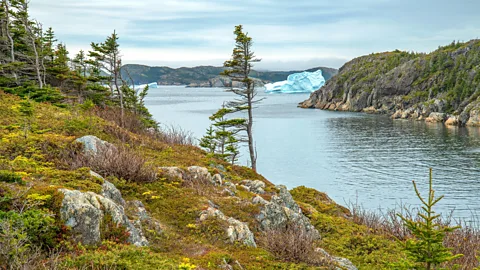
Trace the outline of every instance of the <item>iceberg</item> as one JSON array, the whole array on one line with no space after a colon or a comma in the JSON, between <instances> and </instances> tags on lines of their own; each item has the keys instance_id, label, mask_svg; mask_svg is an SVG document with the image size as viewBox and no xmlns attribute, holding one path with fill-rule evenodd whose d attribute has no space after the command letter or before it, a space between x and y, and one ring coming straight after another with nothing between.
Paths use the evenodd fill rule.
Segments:
<instances>
[{"instance_id":1,"label":"iceberg","mask_svg":"<svg viewBox=\"0 0 480 270\"><path fill-rule=\"evenodd\" d=\"M265 93L310 93L315 91L319 89L324 85L326 81L322 74L322 70L320 69L314 72L307 72L297 73L289 75L286 81L282 81L268 84L265 85Z\"/></svg>"},{"instance_id":2,"label":"iceberg","mask_svg":"<svg viewBox=\"0 0 480 270\"><path fill-rule=\"evenodd\" d=\"M159 88L158 84L156 83L158 82L156 82L152 83L139 85L135 85L135 89L142 89L146 87L147 85L149 88L150 89Z\"/></svg>"}]
</instances>

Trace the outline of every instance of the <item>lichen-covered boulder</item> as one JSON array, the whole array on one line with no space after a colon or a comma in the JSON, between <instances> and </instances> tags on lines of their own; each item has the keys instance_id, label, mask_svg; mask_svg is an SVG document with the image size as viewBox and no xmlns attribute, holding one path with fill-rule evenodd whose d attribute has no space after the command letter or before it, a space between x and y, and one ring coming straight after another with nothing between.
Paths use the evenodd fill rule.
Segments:
<instances>
[{"instance_id":1,"label":"lichen-covered boulder","mask_svg":"<svg viewBox=\"0 0 480 270\"><path fill-rule=\"evenodd\" d=\"M140 231L144 231L144 229L154 232L158 235L163 233L164 229L162 225L159 221L152 217L150 215L141 201L135 200L134 201L130 201L126 203L125 209L127 214L131 220L133 225Z\"/></svg>"},{"instance_id":2,"label":"lichen-covered boulder","mask_svg":"<svg viewBox=\"0 0 480 270\"><path fill-rule=\"evenodd\" d=\"M188 176L189 176L191 180L205 180L211 183L213 183L213 178L207 168L196 166L192 166L187 169L188 171Z\"/></svg>"},{"instance_id":3,"label":"lichen-covered boulder","mask_svg":"<svg viewBox=\"0 0 480 270\"><path fill-rule=\"evenodd\" d=\"M324 250L320 248L317 248L316 251L324 256L328 259L335 263L337 266L336 270L358 270L356 266L349 260L345 258L340 257L336 257L329 254Z\"/></svg>"},{"instance_id":4,"label":"lichen-covered boulder","mask_svg":"<svg viewBox=\"0 0 480 270\"><path fill-rule=\"evenodd\" d=\"M75 141L83 144L83 152L91 154L96 155L105 151L111 151L116 149L116 147L112 144L102 140L95 136L89 135L76 139Z\"/></svg>"},{"instance_id":5,"label":"lichen-covered boulder","mask_svg":"<svg viewBox=\"0 0 480 270\"><path fill-rule=\"evenodd\" d=\"M257 180L251 181L253 180L243 180L243 181L239 183L246 188L248 190L253 193L258 194L265 194L265 190L266 185L263 181Z\"/></svg>"},{"instance_id":6,"label":"lichen-covered boulder","mask_svg":"<svg viewBox=\"0 0 480 270\"><path fill-rule=\"evenodd\" d=\"M90 175L91 175L98 178L103 180L101 195L106 198L110 199L116 203L117 204L123 207L125 206L125 201L122 196L120 191L111 183L106 180L100 175L96 172L90 171Z\"/></svg>"},{"instance_id":7,"label":"lichen-covered boulder","mask_svg":"<svg viewBox=\"0 0 480 270\"><path fill-rule=\"evenodd\" d=\"M226 216L219 210L210 206L209 208L201 212L199 220L203 221L209 218L216 218L224 221L228 224L228 228L226 229L226 233L231 243L239 242L247 246L255 247L257 246L253 234L246 223L240 221L231 217Z\"/></svg>"},{"instance_id":8,"label":"lichen-covered boulder","mask_svg":"<svg viewBox=\"0 0 480 270\"><path fill-rule=\"evenodd\" d=\"M159 169L161 170L162 174L168 177L173 178L177 178L183 180L183 176L185 173L185 171L177 167L160 167Z\"/></svg>"},{"instance_id":9,"label":"lichen-covered boulder","mask_svg":"<svg viewBox=\"0 0 480 270\"><path fill-rule=\"evenodd\" d=\"M309 219L305 216L303 214L300 208L291 195L285 186L280 185L276 187L279 193L273 196L270 202L269 202L258 196L254 198L252 202L258 204L262 205L260 213L255 217L260 224L260 228L265 231L286 228L289 224L293 224L303 229L308 233L310 233L315 238L320 238L320 234L311 223Z\"/></svg>"},{"instance_id":10,"label":"lichen-covered boulder","mask_svg":"<svg viewBox=\"0 0 480 270\"><path fill-rule=\"evenodd\" d=\"M207 168L196 166L192 166L184 170L177 167L162 167L158 168L162 171L162 174L168 178L177 178L181 180L187 181L202 182L208 183L214 185L221 186L223 182L223 177L219 174L211 175Z\"/></svg>"},{"instance_id":11,"label":"lichen-covered boulder","mask_svg":"<svg viewBox=\"0 0 480 270\"><path fill-rule=\"evenodd\" d=\"M129 234L128 242L137 246L145 246L149 244L142 232L135 228L125 214L123 207L117 204L112 200L91 192L83 192L75 190L59 189L60 192L63 193L64 197L60 211L61 218L67 226L71 227L75 235L76 240L88 245L92 245L100 243L101 239L101 224L104 219L105 215L109 215L115 223L124 227Z\"/></svg>"}]
</instances>

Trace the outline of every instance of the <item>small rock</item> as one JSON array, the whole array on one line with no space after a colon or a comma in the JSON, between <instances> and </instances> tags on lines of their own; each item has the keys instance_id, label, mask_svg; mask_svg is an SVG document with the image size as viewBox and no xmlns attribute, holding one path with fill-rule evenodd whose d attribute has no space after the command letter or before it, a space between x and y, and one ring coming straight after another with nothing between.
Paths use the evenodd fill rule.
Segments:
<instances>
[{"instance_id":1,"label":"small rock","mask_svg":"<svg viewBox=\"0 0 480 270\"><path fill-rule=\"evenodd\" d=\"M265 205L269 203L268 201L261 197L257 195L257 196L252 199L252 203L256 204L260 204Z\"/></svg>"},{"instance_id":2,"label":"small rock","mask_svg":"<svg viewBox=\"0 0 480 270\"><path fill-rule=\"evenodd\" d=\"M400 119L402 116L403 112L402 110L398 110L390 117L393 119Z\"/></svg>"},{"instance_id":3,"label":"small rock","mask_svg":"<svg viewBox=\"0 0 480 270\"><path fill-rule=\"evenodd\" d=\"M328 259L332 261L338 265L339 267L335 268L338 270L358 270L358 268L349 260L345 258L332 256L325 251L325 250L321 248L317 248L315 251L322 254L324 256Z\"/></svg>"},{"instance_id":4,"label":"small rock","mask_svg":"<svg viewBox=\"0 0 480 270\"><path fill-rule=\"evenodd\" d=\"M457 126L459 123L458 117L454 116L449 117L445 122L445 125L450 126Z\"/></svg>"},{"instance_id":5,"label":"small rock","mask_svg":"<svg viewBox=\"0 0 480 270\"><path fill-rule=\"evenodd\" d=\"M231 217L227 217L219 210L210 206L209 208L203 211L200 215L199 220L203 221L209 218L217 218L221 220L226 221L229 225L227 229L226 228L226 233L231 243L240 242L247 246L255 247L257 246L255 242L253 233L252 233L247 224L235 219Z\"/></svg>"},{"instance_id":6,"label":"small rock","mask_svg":"<svg viewBox=\"0 0 480 270\"><path fill-rule=\"evenodd\" d=\"M96 155L105 151L116 150L116 148L114 145L104 141L95 136L88 135L77 139L75 141L79 143L82 143L84 147L83 151L86 153L90 153L91 154Z\"/></svg>"},{"instance_id":7,"label":"small rock","mask_svg":"<svg viewBox=\"0 0 480 270\"><path fill-rule=\"evenodd\" d=\"M428 118L425 119L426 122L433 122L431 123L437 122L441 122L445 121L446 117L446 115L447 114L434 112L430 114Z\"/></svg>"},{"instance_id":8,"label":"small rock","mask_svg":"<svg viewBox=\"0 0 480 270\"><path fill-rule=\"evenodd\" d=\"M212 179L215 184L219 186L222 186L223 182L222 176L219 174L215 174Z\"/></svg>"},{"instance_id":9,"label":"small rock","mask_svg":"<svg viewBox=\"0 0 480 270\"><path fill-rule=\"evenodd\" d=\"M247 190L256 194L263 194L265 193L264 188L265 190L266 185L263 181L257 180L251 181L253 180L243 180L241 183Z\"/></svg>"},{"instance_id":10,"label":"small rock","mask_svg":"<svg viewBox=\"0 0 480 270\"><path fill-rule=\"evenodd\" d=\"M183 170L177 167L160 167L159 169L167 176L173 178L177 178L181 180L183 180L183 177L185 173Z\"/></svg>"}]
</instances>

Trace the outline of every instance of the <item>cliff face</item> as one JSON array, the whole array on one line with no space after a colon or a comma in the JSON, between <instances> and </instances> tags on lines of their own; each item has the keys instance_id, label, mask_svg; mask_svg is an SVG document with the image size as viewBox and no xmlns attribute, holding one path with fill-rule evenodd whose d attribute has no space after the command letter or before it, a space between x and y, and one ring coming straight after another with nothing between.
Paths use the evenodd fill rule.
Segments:
<instances>
[{"instance_id":1,"label":"cliff face","mask_svg":"<svg viewBox=\"0 0 480 270\"><path fill-rule=\"evenodd\" d=\"M125 78L131 77L134 80L135 84L144 84L156 82L160 85L186 85L192 87L229 87L231 84L231 80L219 75L224 69L223 67L203 66L188 68L184 67L176 69L165 67L152 67L141 65L136 65L130 64L122 67L122 73ZM290 74L301 72L302 71L252 71L250 76L257 79L259 84L263 86L263 82L273 82L286 80ZM306 70L312 72L321 69L326 80L328 80L338 72L336 69L323 67L319 67L308 70Z\"/></svg>"},{"instance_id":2,"label":"cliff face","mask_svg":"<svg viewBox=\"0 0 480 270\"><path fill-rule=\"evenodd\" d=\"M394 118L409 118L437 122L445 122L452 125L479 125L480 99L480 40L473 40L466 43L456 43L443 47L429 54L418 54L398 51L374 54L357 58L347 63L340 69L338 74L327 82L325 86L312 94L308 100L300 103L300 107L330 110L348 111L389 114Z\"/></svg>"}]
</instances>

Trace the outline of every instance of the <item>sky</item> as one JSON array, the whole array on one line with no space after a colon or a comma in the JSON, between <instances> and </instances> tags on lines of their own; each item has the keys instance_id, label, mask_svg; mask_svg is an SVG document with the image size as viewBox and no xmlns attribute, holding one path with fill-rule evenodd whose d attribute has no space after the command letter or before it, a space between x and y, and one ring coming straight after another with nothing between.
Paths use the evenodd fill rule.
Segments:
<instances>
[{"instance_id":1,"label":"sky","mask_svg":"<svg viewBox=\"0 0 480 270\"><path fill-rule=\"evenodd\" d=\"M155 66L188 67L203 65L220 65L231 56L234 40L233 30L235 25L242 24L254 41L253 50L262 61L256 65L257 69L280 70L301 70L319 66L338 68L353 58L374 52L388 51L397 49L420 52L430 52L455 40L466 41L480 37L480 0L297 0L293 1L279 0L70 0L30 0L31 16L42 23L44 27L52 27L60 41L66 44L72 56L81 49L88 51L91 42L101 42L115 30L119 33L123 62Z\"/></svg>"}]
</instances>

